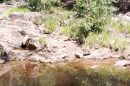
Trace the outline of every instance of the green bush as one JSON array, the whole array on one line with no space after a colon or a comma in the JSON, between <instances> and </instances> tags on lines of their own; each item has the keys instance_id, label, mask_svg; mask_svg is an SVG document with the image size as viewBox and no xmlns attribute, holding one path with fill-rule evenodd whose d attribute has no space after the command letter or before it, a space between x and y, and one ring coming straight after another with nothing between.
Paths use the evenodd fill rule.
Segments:
<instances>
[{"instance_id":1,"label":"green bush","mask_svg":"<svg viewBox=\"0 0 130 86\"><path fill-rule=\"evenodd\" d=\"M67 27L66 28L65 30L64 28L62 33L67 34L72 37L76 39L77 42L81 44L85 42L84 38L88 37L90 32L95 32L97 35L95 36L99 36L98 35L98 33L102 32L103 29L105 25L107 25L109 21L110 21L112 16L112 12L114 11L114 8L111 3L112 3L112 0L76 0L76 3L74 7L74 15L76 12L76 17L75 21L78 20L78 22L76 22L73 24ZM104 42L104 38L103 41L101 42ZM70 29L67 29L68 28Z\"/></svg>"},{"instance_id":2,"label":"green bush","mask_svg":"<svg viewBox=\"0 0 130 86\"><path fill-rule=\"evenodd\" d=\"M31 10L36 11L47 10L51 8L53 6L57 6L61 3L60 2L59 0L28 0L29 5L31 9Z\"/></svg>"},{"instance_id":3,"label":"green bush","mask_svg":"<svg viewBox=\"0 0 130 86\"><path fill-rule=\"evenodd\" d=\"M82 17L86 19L85 23L86 23L88 27L86 28L90 28L93 32L100 32L102 27L103 26L108 23L108 22L111 18L112 13L114 10L111 4L112 2L112 0L76 0L75 10L77 13L77 17Z\"/></svg>"}]
</instances>

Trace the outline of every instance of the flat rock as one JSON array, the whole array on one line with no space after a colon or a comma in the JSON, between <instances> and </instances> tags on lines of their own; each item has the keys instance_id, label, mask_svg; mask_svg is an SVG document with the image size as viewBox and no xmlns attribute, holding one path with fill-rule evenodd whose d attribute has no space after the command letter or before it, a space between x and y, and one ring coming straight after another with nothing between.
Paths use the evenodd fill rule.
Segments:
<instances>
[{"instance_id":1,"label":"flat rock","mask_svg":"<svg viewBox=\"0 0 130 86\"><path fill-rule=\"evenodd\" d=\"M10 50L8 54L8 55L10 58L10 60L24 60L29 56L29 52L24 50Z\"/></svg>"},{"instance_id":2,"label":"flat rock","mask_svg":"<svg viewBox=\"0 0 130 86\"><path fill-rule=\"evenodd\" d=\"M124 60L120 60L122 61L117 61L115 64L116 67L122 67L130 65L130 61Z\"/></svg>"},{"instance_id":3,"label":"flat rock","mask_svg":"<svg viewBox=\"0 0 130 86\"><path fill-rule=\"evenodd\" d=\"M13 20L17 20L17 19L31 21L33 20L37 17L43 16L39 13L37 12L31 12L23 13L19 12L15 12L10 15L9 16L10 19Z\"/></svg>"},{"instance_id":4,"label":"flat rock","mask_svg":"<svg viewBox=\"0 0 130 86\"><path fill-rule=\"evenodd\" d=\"M105 48L100 48L102 49L96 49L98 50L91 51L91 54L87 56L82 57L85 59L96 59L100 60L105 59L112 58L111 51L109 49Z\"/></svg>"},{"instance_id":5,"label":"flat rock","mask_svg":"<svg viewBox=\"0 0 130 86\"><path fill-rule=\"evenodd\" d=\"M37 54L35 54L31 55L28 59L30 61L43 62L47 62L45 58Z\"/></svg>"}]
</instances>

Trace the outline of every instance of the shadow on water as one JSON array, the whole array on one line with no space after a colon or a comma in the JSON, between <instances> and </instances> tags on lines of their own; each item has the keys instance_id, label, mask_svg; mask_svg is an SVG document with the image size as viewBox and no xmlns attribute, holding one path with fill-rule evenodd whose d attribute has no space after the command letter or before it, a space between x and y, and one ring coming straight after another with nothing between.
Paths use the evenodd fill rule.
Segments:
<instances>
[{"instance_id":1,"label":"shadow on water","mask_svg":"<svg viewBox=\"0 0 130 86\"><path fill-rule=\"evenodd\" d=\"M39 65L30 63L27 63L21 66L19 64L18 66L11 69L12 70L8 72L0 77L0 86L130 86L130 72L125 70L123 70L121 71L114 68L108 69L110 68L103 69L105 68L97 69L93 69L88 67L82 66L78 67L73 64L68 64L61 66L58 65L50 67L51 66L44 66L43 64Z\"/></svg>"}]
</instances>

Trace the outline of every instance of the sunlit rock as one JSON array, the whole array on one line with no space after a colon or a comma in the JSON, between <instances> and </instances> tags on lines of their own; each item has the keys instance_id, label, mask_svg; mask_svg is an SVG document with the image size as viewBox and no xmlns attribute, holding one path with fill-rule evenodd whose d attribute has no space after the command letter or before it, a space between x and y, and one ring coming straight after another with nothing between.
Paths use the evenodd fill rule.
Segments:
<instances>
[{"instance_id":1,"label":"sunlit rock","mask_svg":"<svg viewBox=\"0 0 130 86\"><path fill-rule=\"evenodd\" d=\"M115 64L116 67L122 67L130 65L130 62L126 60L120 60L122 61L117 61Z\"/></svg>"}]
</instances>

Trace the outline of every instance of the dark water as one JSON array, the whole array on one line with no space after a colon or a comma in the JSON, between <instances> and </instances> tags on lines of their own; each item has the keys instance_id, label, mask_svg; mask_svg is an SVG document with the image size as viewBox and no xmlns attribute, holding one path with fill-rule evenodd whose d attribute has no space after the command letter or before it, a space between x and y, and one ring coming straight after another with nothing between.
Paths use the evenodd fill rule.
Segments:
<instances>
[{"instance_id":1,"label":"dark water","mask_svg":"<svg viewBox=\"0 0 130 86\"><path fill-rule=\"evenodd\" d=\"M73 65L55 66L52 67L43 65L42 63L41 65L26 63L28 64L21 65L23 66L17 65L19 66L14 67L9 71L4 74L0 77L0 86L130 86L130 72L125 70L121 71L115 69L105 70L107 69L103 69L97 70L99 69L94 69L82 67L76 67Z\"/></svg>"}]
</instances>

